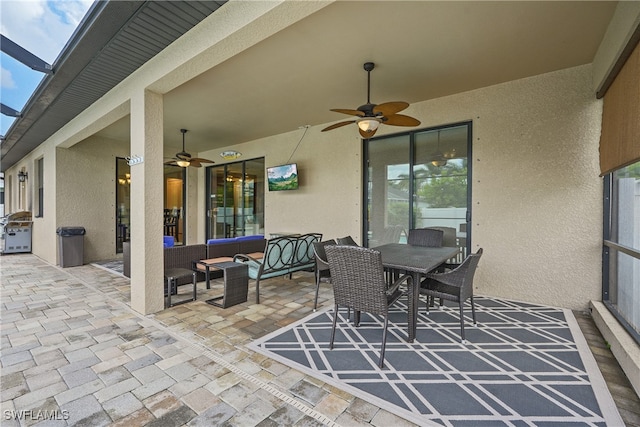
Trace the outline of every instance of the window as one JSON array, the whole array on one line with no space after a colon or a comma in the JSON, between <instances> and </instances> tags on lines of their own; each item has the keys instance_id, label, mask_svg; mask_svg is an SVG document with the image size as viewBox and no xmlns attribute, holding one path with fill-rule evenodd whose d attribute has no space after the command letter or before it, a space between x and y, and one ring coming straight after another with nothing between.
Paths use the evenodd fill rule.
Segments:
<instances>
[{"instance_id":1,"label":"window","mask_svg":"<svg viewBox=\"0 0 640 427\"><path fill-rule=\"evenodd\" d=\"M44 216L44 158L39 158L41 159L36 160L36 177L37 199L37 204L35 212L35 216L41 218Z\"/></svg>"},{"instance_id":2,"label":"window","mask_svg":"<svg viewBox=\"0 0 640 427\"><path fill-rule=\"evenodd\" d=\"M640 162L631 165L608 174L605 178L605 216L603 260L603 300L605 304L634 338L640 343Z\"/></svg>"},{"instance_id":3,"label":"window","mask_svg":"<svg viewBox=\"0 0 640 427\"><path fill-rule=\"evenodd\" d=\"M370 247L393 242L405 242L408 230L413 228L436 227L442 228L445 233L444 242L445 246L461 246L461 257L464 257L470 244L470 202L470 169L467 162L470 155L471 123L463 123L368 140L365 144L365 193L366 206L364 226L365 244Z\"/></svg>"}]
</instances>

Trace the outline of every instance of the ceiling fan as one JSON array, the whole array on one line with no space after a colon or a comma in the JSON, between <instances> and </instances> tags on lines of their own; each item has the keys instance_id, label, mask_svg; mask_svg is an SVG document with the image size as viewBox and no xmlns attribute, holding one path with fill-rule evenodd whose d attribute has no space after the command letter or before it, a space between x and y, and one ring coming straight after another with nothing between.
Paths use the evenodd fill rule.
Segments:
<instances>
[{"instance_id":1,"label":"ceiling fan","mask_svg":"<svg viewBox=\"0 0 640 427\"><path fill-rule=\"evenodd\" d=\"M182 134L182 151L178 153L172 158L165 162L166 165L180 166L185 168L189 166L194 167L202 167L201 163L215 163L214 161L202 158L191 157L191 154L185 151L185 135L188 129L179 129Z\"/></svg>"},{"instance_id":2,"label":"ceiling fan","mask_svg":"<svg viewBox=\"0 0 640 427\"><path fill-rule=\"evenodd\" d=\"M331 109L331 111L360 117L356 119L340 122L329 126L322 130L323 132L354 123L358 124L360 135L364 138L371 138L375 133L381 123L394 126L416 126L420 125L420 121L412 117L397 113L407 108L409 104L401 101L391 102L376 105L370 102L370 73L376 65L372 62L365 62L364 69L367 73L367 103L359 107L355 110L349 109Z\"/></svg>"}]
</instances>

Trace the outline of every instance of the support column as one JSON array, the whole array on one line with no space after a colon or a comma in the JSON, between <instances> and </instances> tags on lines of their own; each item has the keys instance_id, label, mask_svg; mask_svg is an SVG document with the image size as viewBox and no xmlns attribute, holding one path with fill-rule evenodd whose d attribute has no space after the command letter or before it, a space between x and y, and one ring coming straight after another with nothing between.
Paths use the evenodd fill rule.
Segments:
<instances>
[{"instance_id":1,"label":"support column","mask_svg":"<svg viewBox=\"0 0 640 427\"><path fill-rule=\"evenodd\" d=\"M144 315L160 311L164 308L163 272L164 268L163 247L163 102L162 95L142 89L131 98L131 131L130 156L142 158L141 163L131 165L131 307Z\"/></svg>"}]
</instances>

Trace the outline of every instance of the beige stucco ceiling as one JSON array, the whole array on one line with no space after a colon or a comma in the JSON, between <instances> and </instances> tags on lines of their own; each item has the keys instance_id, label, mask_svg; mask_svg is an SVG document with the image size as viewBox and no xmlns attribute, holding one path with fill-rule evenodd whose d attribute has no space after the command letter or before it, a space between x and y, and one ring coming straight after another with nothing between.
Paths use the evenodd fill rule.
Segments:
<instances>
[{"instance_id":1,"label":"beige stucco ceiling","mask_svg":"<svg viewBox=\"0 0 640 427\"><path fill-rule=\"evenodd\" d=\"M330 108L355 108L366 102L366 73L362 67L365 61L376 62L376 68L372 73L371 101L375 103L401 100L413 103L592 62L616 6L616 2L519 2L477 2L383 1L377 2L339 1L269 38L165 95L165 152L177 151L181 144L180 128L187 128L187 151L195 153L294 130L303 125L315 125L340 121L349 117L329 111ZM128 123L124 120L101 132L112 137L128 138Z\"/></svg>"}]
</instances>

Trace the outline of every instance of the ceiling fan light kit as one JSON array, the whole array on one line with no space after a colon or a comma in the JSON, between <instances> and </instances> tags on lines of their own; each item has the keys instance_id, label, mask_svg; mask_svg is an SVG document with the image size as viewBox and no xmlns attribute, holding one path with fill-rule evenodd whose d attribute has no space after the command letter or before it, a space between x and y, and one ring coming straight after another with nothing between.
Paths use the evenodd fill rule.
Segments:
<instances>
[{"instance_id":1,"label":"ceiling fan light kit","mask_svg":"<svg viewBox=\"0 0 640 427\"><path fill-rule=\"evenodd\" d=\"M357 120L358 127L363 131L366 132L371 132L376 131L379 126L380 122L380 120L375 118L362 118Z\"/></svg>"},{"instance_id":2,"label":"ceiling fan light kit","mask_svg":"<svg viewBox=\"0 0 640 427\"><path fill-rule=\"evenodd\" d=\"M397 113L407 108L409 104L402 101L389 102L381 104L372 104L370 101L370 73L376 65L372 62L366 62L363 67L367 74L367 103L354 110L350 109L331 109L331 111L360 117L358 119L339 122L322 129L323 132L347 125L352 123L356 123L359 129L360 135L364 138L371 138L375 133L381 124L396 126L416 126L420 125L420 121L412 117Z\"/></svg>"},{"instance_id":3,"label":"ceiling fan light kit","mask_svg":"<svg viewBox=\"0 0 640 427\"><path fill-rule=\"evenodd\" d=\"M172 158L164 164L175 166L177 166L185 168L190 166L195 167L201 167L203 163L215 163L214 161L202 158L195 158L191 156L191 154L185 151L185 134L189 131L186 129L179 129L182 134L182 151L178 153Z\"/></svg>"}]
</instances>

